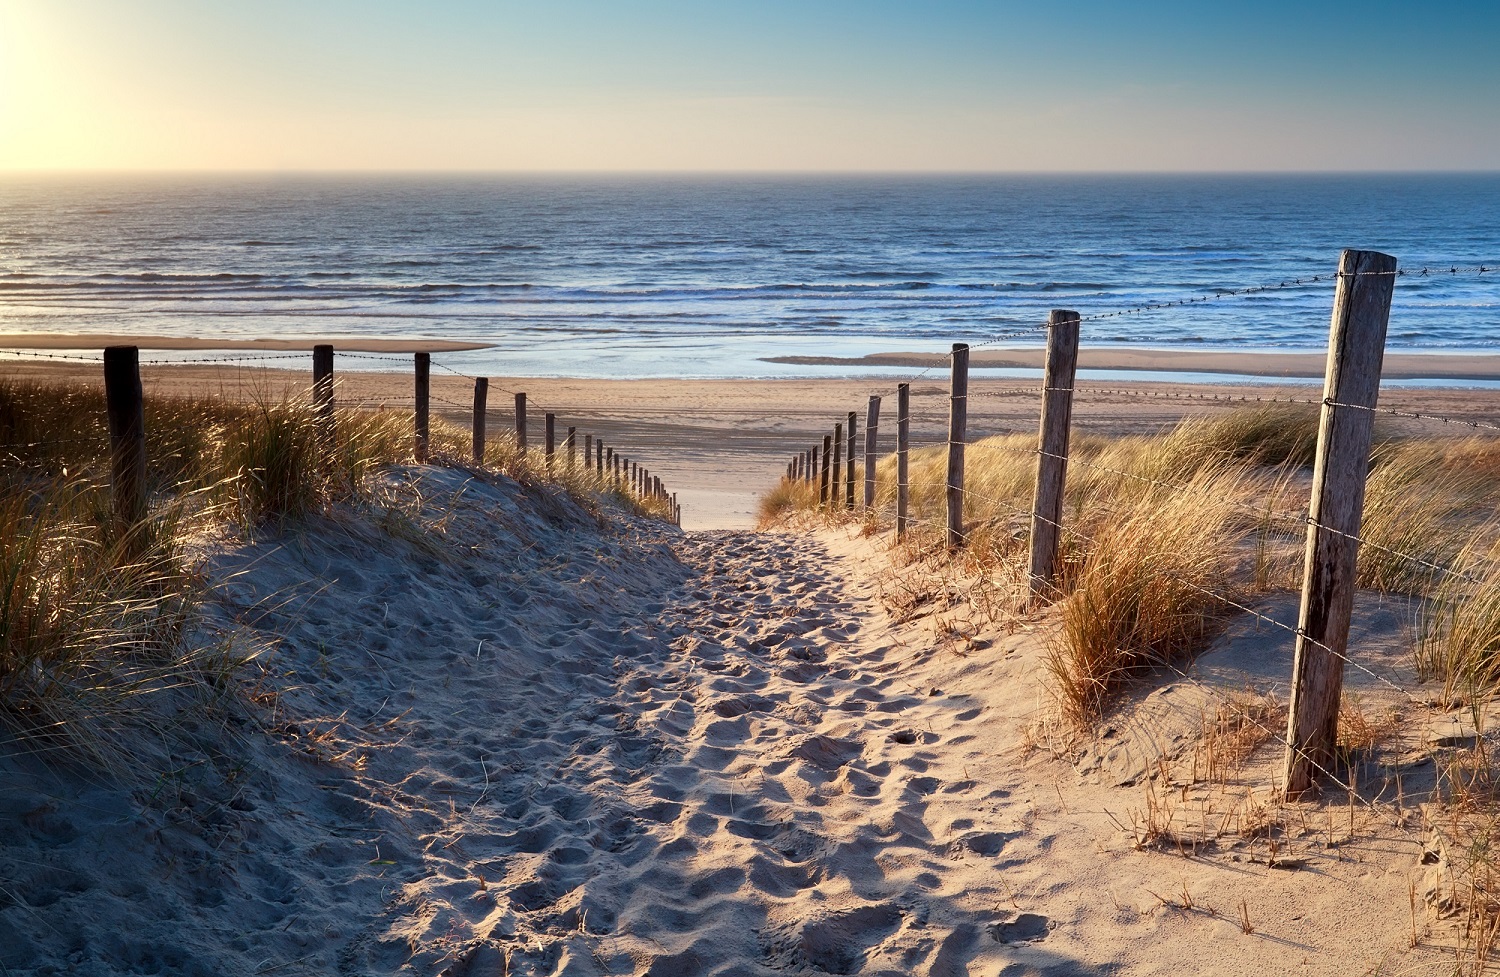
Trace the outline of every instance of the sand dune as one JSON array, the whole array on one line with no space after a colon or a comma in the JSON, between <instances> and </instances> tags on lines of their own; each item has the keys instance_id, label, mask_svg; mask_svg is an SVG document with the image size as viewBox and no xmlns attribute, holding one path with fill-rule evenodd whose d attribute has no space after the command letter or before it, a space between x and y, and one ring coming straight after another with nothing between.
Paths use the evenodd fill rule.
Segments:
<instances>
[{"instance_id":1,"label":"sand dune","mask_svg":"<svg viewBox=\"0 0 1500 977\"><path fill-rule=\"evenodd\" d=\"M1140 841L1135 825L1152 794L1177 795L1151 774L1191 756L1209 688L1271 690L1284 681L1287 650L1251 622L1231 630L1188 682L1167 675L1125 708L1100 742L1052 750L1039 678L1046 621L1001 628L968 619L961 603L898 624L880 598L893 584L873 541L839 532L692 534L644 522L602 522L565 499L440 468L392 474L387 509L317 522L280 538L203 544L215 594L202 637L267 645L242 696L194 692L158 730L163 759L148 780L123 787L83 774L47 774L23 757L6 760L4 805L14 828L1 843L0 965L33 974L911 974L936 975L1445 972L1453 963L1430 933L1412 950L1409 894L1421 878L1418 820L1351 798L1335 826L1287 824L1278 857L1255 831L1221 825L1187 854ZM1272 743L1231 783L1182 790L1184 809L1247 814L1276 754ZM1374 604L1362 611L1367 643L1394 632L1401 610ZM1371 646L1365 655L1402 679L1397 651Z\"/></svg>"}]
</instances>

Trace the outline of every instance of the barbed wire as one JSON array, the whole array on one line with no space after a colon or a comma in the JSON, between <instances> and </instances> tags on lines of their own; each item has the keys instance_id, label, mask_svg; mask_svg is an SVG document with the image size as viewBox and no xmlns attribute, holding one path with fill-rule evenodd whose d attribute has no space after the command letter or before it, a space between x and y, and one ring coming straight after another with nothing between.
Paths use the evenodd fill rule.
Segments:
<instances>
[{"instance_id":1,"label":"barbed wire","mask_svg":"<svg viewBox=\"0 0 1500 977\"><path fill-rule=\"evenodd\" d=\"M25 359L83 362L98 364L102 364L103 360L102 353L98 356L84 356L69 354L39 352L32 350L0 350L0 354Z\"/></svg>"},{"instance_id":2,"label":"barbed wire","mask_svg":"<svg viewBox=\"0 0 1500 977\"><path fill-rule=\"evenodd\" d=\"M1472 429L1500 431L1500 425L1439 415L1433 415L1396 409L1339 402L1326 398L1319 403L1336 408L1343 408L1385 414L1412 419L1428 420L1472 428Z\"/></svg>"},{"instance_id":3,"label":"barbed wire","mask_svg":"<svg viewBox=\"0 0 1500 977\"><path fill-rule=\"evenodd\" d=\"M235 356L163 358L146 359L140 361L140 366L229 365L237 365L254 362L282 361L295 359L304 360L308 357L306 353L284 353L278 354Z\"/></svg>"}]
</instances>

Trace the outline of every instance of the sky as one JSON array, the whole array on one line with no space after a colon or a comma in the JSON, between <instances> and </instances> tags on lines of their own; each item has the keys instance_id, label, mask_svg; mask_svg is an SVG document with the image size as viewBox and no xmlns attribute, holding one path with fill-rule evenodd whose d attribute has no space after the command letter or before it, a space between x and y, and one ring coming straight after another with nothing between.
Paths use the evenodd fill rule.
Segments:
<instances>
[{"instance_id":1,"label":"sky","mask_svg":"<svg viewBox=\"0 0 1500 977\"><path fill-rule=\"evenodd\" d=\"M100 170L405 171L1156 171L1497 170L1500 163L1500 3L1173 2L734 0L535 0L0 0L0 171Z\"/></svg>"}]
</instances>

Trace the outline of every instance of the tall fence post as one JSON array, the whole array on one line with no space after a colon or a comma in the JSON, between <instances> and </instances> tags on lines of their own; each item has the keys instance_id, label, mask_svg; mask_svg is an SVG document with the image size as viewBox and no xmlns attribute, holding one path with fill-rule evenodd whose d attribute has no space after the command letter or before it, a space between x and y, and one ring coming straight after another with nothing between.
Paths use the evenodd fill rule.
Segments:
<instances>
[{"instance_id":1,"label":"tall fence post","mask_svg":"<svg viewBox=\"0 0 1500 977\"><path fill-rule=\"evenodd\" d=\"M527 398L525 393L515 393L515 426L517 446L519 451L524 455L528 447Z\"/></svg>"},{"instance_id":2,"label":"tall fence post","mask_svg":"<svg viewBox=\"0 0 1500 977\"><path fill-rule=\"evenodd\" d=\"M1311 787L1314 771L1332 767L1356 577L1359 533L1385 341L1397 265L1396 258L1374 251L1345 250L1341 256L1331 323L1324 395L1309 510L1303 585L1295 649L1283 780L1287 796L1294 797Z\"/></svg>"},{"instance_id":3,"label":"tall fence post","mask_svg":"<svg viewBox=\"0 0 1500 977\"><path fill-rule=\"evenodd\" d=\"M826 434L823 439L821 461L819 498L820 506L826 505L829 498L830 465L832 450L832 437Z\"/></svg>"},{"instance_id":4,"label":"tall fence post","mask_svg":"<svg viewBox=\"0 0 1500 977\"><path fill-rule=\"evenodd\" d=\"M472 447L473 460L478 464L483 464L486 452L486 430L488 378L479 377L474 379L472 438L473 442Z\"/></svg>"},{"instance_id":5,"label":"tall fence post","mask_svg":"<svg viewBox=\"0 0 1500 977\"><path fill-rule=\"evenodd\" d=\"M1070 434L1071 412L1079 342L1080 319L1077 312L1070 310L1052 310L1048 322L1048 341L1044 371L1037 468L1032 514L1029 589L1032 601L1037 601L1055 593Z\"/></svg>"},{"instance_id":6,"label":"tall fence post","mask_svg":"<svg viewBox=\"0 0 1500 977\"><path fill-rule=\"evenodd\" d=\"M809 483L815 482L818 478L821 456L819 447L815 445L810 452L810 466L808 476Z\"/></svg>"},{"instance_id":7,"label":"tall fence post","mask_svg":"<svg viewBox=\"0 0 1500 977\"><path fill-rule=\"evenodd\" d=\"M568 469L571 470L576 466L576 426L569 426L567 429L565 439L567 462Z\"/></svg>"},{"instance_id":8,"label":"tall fence post","mask_svg":"<svg viewBox=\"0 0 1500 977\"><path fill-rule=\"evenodd\" d=\"M910 423L910 383L899 383L897 395L897 510L896 535L898 540L903 537L908 527L909 519L909 445Z\"/></svg>"},{"instance_id":9,"label":"tall fence post","mask_svg":"<svg viewBox=\"0 0 1500 977\"><path fill-rule=\"evenodd\" d=\"M414 455L416 463L424 464L428 461L429 438L430 370L430 353L419 352L414 355L415 386L414 433Z\"/></svg>"},{"instance_id":10,"label":"tall fence post","mask_svg":"<svg viewBox=\"0 0 1500 977\"><path fill-rule=\"evenodd\" d=\"M969 348L967 344L955 343L952 348L951 367L950 414L946 492L947 496L947 544L950 549L961 547L964 541L962 509L964 494L964 488Z\"/></svg>"},{"instance_id":11,"label":"tall fence post","mask_svg":"<svg viewBox=\"0 0 1500 977\"><path fill-rule=\"evenodd\" d=\"M104 350L104 377L111 452L111 486L117 538L124 542L126 555L132 560L143 551L146 540L141 528L147 516L146 483L146 452L142 386L139 371L139 348L134 346L111 346Z\"/></svg>"},{"instance_id":12,"label":"tall fence post","mask_svg":"<svg viewBox=\"0 0 1500 977\"><path fill-rule=\"evenodd\" d=\"M857 422L857 415L855 411L849 411L846 418L847 432L845 487L845 509L854 509L854 494L856 474L855 465L857 438L856 426Z\"/></svg>"},{"instance_id":13,"label":"tall fence post","mask_svg":"<svg viewBox=\"0 0 1500 977\"><path fill-rule=\"evenodd\" d=\"M548 472L552 472L553 458L555 450L555 415L549 412L544 414L544 444L545 460Z\"/></svg>"},{"instance_id":14,"label":"tall fence post","mask_svg":"<svg viewBox=\"0 0 1500 977\"><path fill-rule=\"evenodd\" d=\"M841 491L842 473L843 423L835 424L832 439L832 453L831 489L829 498L830 508L838 508Z\"/></svg>"},{"instance_id":15,"label":"tall fence post","mask_svg":"<svg viewBox=\"0 0 1500 977\"><path fill-rule=\"evenodd\" d=\"M319 434L325 452L331 451L335 443L334 384L334 347L330 344L318 344L313 347L313 396L314 412Z\"/></svg>"},{"instance_id":16,"label":"tall fence post","mask_svg":"<svg viewBox=\"0 0 1500 977\"><path fill-rule=\"evenodd\" d=\"M595 441L595 460L594 464L596 475L602 479L604 475L604 465L605 445L602 438Z\"/></svg>"},{"instance_id":17,"label":"tall fence post","mask_svg":"<svg viewBox=\"0 0 1500 977\"><path fill-rule=\"evenodd\" d=\"M875 502L876 483L877 451L877 440L881 399L880 395L872 395L869 399L866 417L863 502L863 508L868 511L873 509Z\"/></svg>"},{"instance_id":18,"label":"tall fence post","mask_svg":"<svg viewBox=\"0 0 1500 977\"><path fill-rule=\"evenodd\" d=\"M585 475L589 473L594 469L593 452L593 434L586 433L584 436L583 459L583 466Z\"/></svg>"}]
</instances>

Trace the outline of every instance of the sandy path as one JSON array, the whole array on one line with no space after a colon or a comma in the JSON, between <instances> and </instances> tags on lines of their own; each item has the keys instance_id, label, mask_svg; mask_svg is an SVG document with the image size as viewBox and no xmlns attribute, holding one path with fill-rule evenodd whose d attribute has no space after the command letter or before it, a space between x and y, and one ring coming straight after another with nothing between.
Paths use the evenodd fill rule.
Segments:
<instances>
[{"instance_id":1,"label":"sandy path","mask_svg":"<svg viewBox=\"0 0 1500 977\"><path fill-rule=\"evenodd\" d=\"M1190 683L1166 681L1112 721L1114 730L1075 762L1032 748L1042 647L1032 626L998 630L962 622L963 604L899 625L884 611L879 543L838 533L690 533L644 522L600 523L565 499L440 468L394 472L395 507L213 552L214 617L248 641L273 637L252 687L255 709L220 698L183 702L159 780L130 793L5 763L0 805L17 829L0 841L1 893L24 893L26 904L0 905L0 966L43 973L534 975L1100 974L1437 972L1451 969L1452 954L1408 947L1415 831L1372 824L1352 802L1348 826L1289 825L1283 842L1304 870L1271 868L1263 835L1228 836L1194 857L1136 848L1124 827L1144 805L1143 776L1164 749L1181 754L1203 702ZM1266 675L1286 675L1282 653L1242 627L1199 663L1233 690ZM1243 904L1256 926L1248 935L1232 920ZM1263 786L1270 774L1253 768L1244 783Z\"/></svg>"},{"instance_id":2,"label":"sandy path","mask_svg":"<svg viewBox=\"0 0 1500 977\"><path fill-rule=\"evenodd\" d=\"M988 654L957 654L919 627L895 627L878 602L867 542L794 535L717 532L679 538L673 549L693 575L656 603L618 620L607 654L577 661L571 698L560 703L551 678L508 721L532 741L469 820L434 836L427 850L461 853L450 867L409 887L385 931L418 937L418 957L443 951L455 974L979 974L1182 973L1210 946L1224 972L1349 974L1399 960L1404 968L1441 964L1405 947L1411 850L1369 826L1339 854L1300 874L1255 865L1254 842L1230 844L1217 859L1135 851L1115 821L1139 801L1138 792L1084 776L1023 744L1037 707L1035 642L1027 636L984 638ZM1231 918L1243 899L1258 933L1244 934ZM1168 711L1180 722L1185 689L1167 685ZM1361 921L1341 929L1328 923L1352 909ZM1198 905L1173 908L1186 892Z\"/></svg>"}]
</instances>

